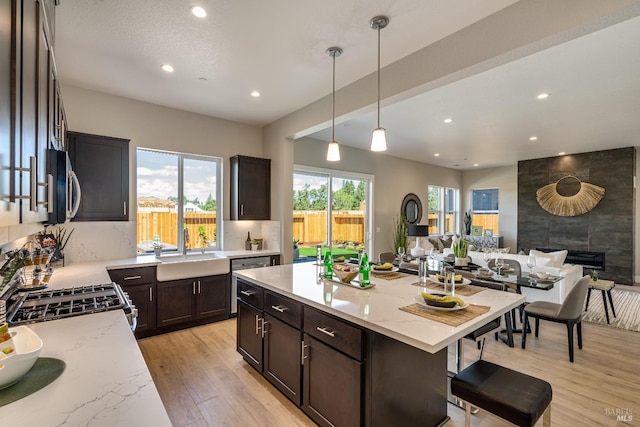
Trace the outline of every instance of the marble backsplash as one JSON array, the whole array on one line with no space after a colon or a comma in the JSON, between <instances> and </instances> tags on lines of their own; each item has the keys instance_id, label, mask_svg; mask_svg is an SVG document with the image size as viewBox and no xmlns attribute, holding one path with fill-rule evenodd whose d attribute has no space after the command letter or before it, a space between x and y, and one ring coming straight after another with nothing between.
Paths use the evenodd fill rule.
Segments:
<instances>
[{"instance_id":1,"label":"marble backsplash","mask_svg":"<svg viewBox=\"0 0 640 427\"><path fill-rule=\"evenodd\" d=\"M136 222L73 222L61 225L69 231L74 230L64 250L65 263L89 261L100 261L135 257L137 253L136 234ZM220 243L223 250L237 250L244 249L248 231L252 238L263 238L263 248L276 251L280 251L280 221L223 221L223 239ZM22 246L29 236L43 230L42 225L34 224L27 226L0 227L0 244L4 252ZM50 232L56 227L49 227Z\"/></svg>"}]
</instances>

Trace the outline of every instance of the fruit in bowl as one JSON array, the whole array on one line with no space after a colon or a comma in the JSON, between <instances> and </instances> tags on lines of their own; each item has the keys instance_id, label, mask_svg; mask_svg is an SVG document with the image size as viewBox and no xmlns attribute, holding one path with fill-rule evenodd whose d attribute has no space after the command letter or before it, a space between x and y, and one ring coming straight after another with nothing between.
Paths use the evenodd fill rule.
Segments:
<instances>
[{"instance_id":1,"label":"fruit in bowl","mask_svg":"<svg viewBox=\"0 0 640 427\"><path fill-rule=\"evenodd\" d=\"M334 266L333 273L344 283L349 283L358 275L359 271L358 267L352 266Z\"/></svg>"},{"instance_id":2,"label":"fruit in bowl","mask_svg":"<svg viewBox=\"0 0 640 427\"><path fill-rule=\"evenodd\" d=\"M464 307L464 302L461 298L449 295L439 294L434 294L423 292L422 291L421 295L424 299L426 304L432 306L444 308L453 308L457 305Z\"/></svg>"},{"instance_id":3,"label":"fruit in bowl","mask_svg":"<svg viewBox=\"0 0 640 427\"><path fill-rule=\"evenodd\" d=\"M36 333L26 326L18 326L11 329L9 332L15 345L15 354L0 359L0 389L6 388L20 380L33 366L37 360L43 345L42 341Z\"/></svg>"}]
</instances>

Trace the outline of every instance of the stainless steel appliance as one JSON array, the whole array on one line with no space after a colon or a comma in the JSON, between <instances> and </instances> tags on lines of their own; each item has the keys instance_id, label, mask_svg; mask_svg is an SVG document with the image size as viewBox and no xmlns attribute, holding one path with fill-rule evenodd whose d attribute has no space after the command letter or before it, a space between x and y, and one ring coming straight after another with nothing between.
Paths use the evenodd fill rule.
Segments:
<instances>
[{"instance_id":1,"label":"stainless steel appliance","mask_svg":"<svg viewBox=\"0 0 640 427\"><path fill-rule=\"evenodd\" d=\"M263 256L259 257L245 258L231 259L231 272L248 269L266 267L271 265L271 256ZM231 298L231 315L237 313L237 278L232 275Z\"/></svg>"},{"instance_id":2,"label":"stainless steel appliance","mask_svg":"<svg viewBox=\"0 0 640 427\"><path fill-rule=\"evenodd\" d=\"M50 149L47 150L48 164L48 173L53 176L53 188L51 194L52 197L51 202L52 204L48 218L48 223L53 224L57 224L66 222L73 218L76 214L80 205L81 193L80 185L77 177L72 168L67 151Z\"/></svg>"},{"instance_id":3,"label":"stainless steel appliance","mask_svg":"<svg viewBox=\"0 0 640 427\"><path fill-rule=\"evenodd\" d=\"M111 310L124 310L132 330L135 330L137 322L137 310L121 287L113 282L108 284L90 285L78 287L59 289L49 289L12 294L7 301L7 322L12 326L59 319L85 314L89 314Z\"/></svg>"}]
</instances>

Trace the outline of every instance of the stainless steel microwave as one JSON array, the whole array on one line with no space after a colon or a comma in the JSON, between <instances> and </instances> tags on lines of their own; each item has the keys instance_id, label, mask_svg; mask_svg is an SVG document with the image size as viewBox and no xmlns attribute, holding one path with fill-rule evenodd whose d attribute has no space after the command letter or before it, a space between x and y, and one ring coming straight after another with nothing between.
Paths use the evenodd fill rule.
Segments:
<instances>
[{"instance_id":1,"label":"stainless steel microwave","mask_svg":"<svg viewBox=\"0 0 640 427\"><path fill-rule=\"evenodd\" d=\"M80 205L81 195L81 189L76 174L73 172L70 160L67 152L53 149L47 150L48 168L48 173L53 176L52 203L52 207L48 216L48 224L54 224L65 223L73 218L76 214Z\"/></svg>"}]
</instances>

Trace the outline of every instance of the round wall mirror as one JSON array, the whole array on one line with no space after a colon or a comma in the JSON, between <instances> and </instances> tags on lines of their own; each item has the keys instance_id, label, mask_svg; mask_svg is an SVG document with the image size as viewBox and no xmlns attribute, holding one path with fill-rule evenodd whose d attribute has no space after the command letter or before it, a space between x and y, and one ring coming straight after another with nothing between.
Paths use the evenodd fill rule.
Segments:
<instances>
[{"instance_id":1,"label":"round wall mirror","mask_svg":"<svg viewBox=\"0 0 640 427\"><path fill-rule=\"evenodd\" d=\"M414 224L418 223L421 219L422 215L422 206L420 200L417 195L410 193L404 197L401 207L401 213L407 220L409 224Z\"/></svg>"}]
</instances>

